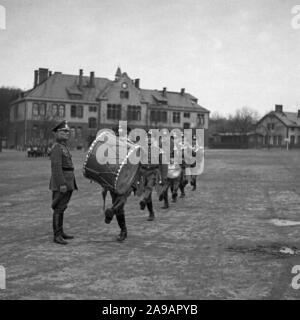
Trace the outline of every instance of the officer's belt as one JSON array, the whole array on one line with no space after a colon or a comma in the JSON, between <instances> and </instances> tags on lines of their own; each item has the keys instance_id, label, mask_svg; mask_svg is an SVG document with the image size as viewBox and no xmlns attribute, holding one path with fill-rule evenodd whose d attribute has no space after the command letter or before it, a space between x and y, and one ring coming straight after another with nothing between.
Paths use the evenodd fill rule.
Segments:
<instances>
[{"instance_id":1,"label":"officer's belt","mask_svg":"<svg viewBox=\"0 0 300 320\"><path fill-rule=\"evenodd\" d=\"M63 166L62 170L65 171L74 171L74 168L64 168Z\"/></svg>"}]
</instances>

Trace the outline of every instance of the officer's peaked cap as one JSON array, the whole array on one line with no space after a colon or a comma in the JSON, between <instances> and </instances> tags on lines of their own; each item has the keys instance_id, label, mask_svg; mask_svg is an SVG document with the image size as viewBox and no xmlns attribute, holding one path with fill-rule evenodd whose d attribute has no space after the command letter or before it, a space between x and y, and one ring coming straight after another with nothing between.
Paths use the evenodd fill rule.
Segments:
<instances>
[{"instance_id":1,"label":"officer's peaked cap","mask_svg":"<svg viewBox=\"0 0 300 320\"><path fill-rule=\"evenodd\" d=\"M56 132L60 130L70 130L70 126L69 128L67 121L65 120L61 122L55 126L52 130L54 132Z\"/></svg>"}]
</instances>

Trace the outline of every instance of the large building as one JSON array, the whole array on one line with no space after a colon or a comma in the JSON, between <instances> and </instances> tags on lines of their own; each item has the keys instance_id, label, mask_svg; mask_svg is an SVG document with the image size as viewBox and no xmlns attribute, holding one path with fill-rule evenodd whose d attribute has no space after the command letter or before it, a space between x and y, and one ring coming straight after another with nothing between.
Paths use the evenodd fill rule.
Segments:
<instances>
[{"instance_id":1,"label":"large building","mask_svg":"<svg viewBox=\"0 0 300 320\"><path fill-rule=\"evenodd\" d=\"M34 87L30 90L25 92L15 101L11 104L10 115L10 126L9 147L22 147L39 144L47 144L53 140L51 129L55 123L62 119L67 119L72 130L71 145L78 148L87 147L94 138L98 130L104 128L112 128L121 120L127 120L129 128L165 128L169 129L176 128L201 128L208 129L209 111L198 104L198 99L182 89L178 92L171 92L165 88L158 90L140 89L140 79L131 79L118 68L114 80L95 77L95 72L90 72L90 76L84 76L81 68L78 75L70 75L59 72L53 73L47 69L42 68L34 71Z\"/></svg>"},{"instance_id":2,"label":"large building","mask_svg":"<svg viewBox=\"0 0 300 320\"><path fill-rule=\"evenodd\" d=\"M296 112L288 112L284 111L282 105L275 105L275 110L268 113L263 118L258 121L256 128L256 133L260 135L259 140L257 144L260 146L271 147L287 147L287 143L289 147L300 147L300 109Z\"/></svg>"}]
</instances>

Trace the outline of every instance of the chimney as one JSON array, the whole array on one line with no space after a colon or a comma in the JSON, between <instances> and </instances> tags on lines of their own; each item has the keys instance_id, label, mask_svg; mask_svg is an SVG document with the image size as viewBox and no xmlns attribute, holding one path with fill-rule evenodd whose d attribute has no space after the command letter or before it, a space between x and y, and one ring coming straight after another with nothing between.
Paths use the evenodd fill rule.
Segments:
<instances>
[{"instance_id":1,"label":"chimney","mask_svg":"<svg viewBox=\"0 0 300 320\"><path fill-rule=\"evenodd\" d=\"M90 87L95 87L95 73L94 72L90 72Z\"/></svg>"},{"instance_id":2,"label":"chimney","mask_svg":"<svg viewBox=\"0 0 300 320\"><path fill-rule=\"evenodd\" d=\"M52 71L49 71L49 77L53 76L52 75Z\"/></svg>"},{"instance_id":3,"label":"chimney","mask_svg":"<svg viewBox=\"0 0 300 320\"><path fill-rule=\"evenodd\" d=\"M47 80L48 76L48 69L44 68L39 68L38 72L39 74L39 80L38 84L40 84Z\"/></svg>"},{"instance_id":4,"label":"chimney","mask_svg":"<svg viewBox=\"0 0 300 320\"><path fill-rule=\"evenodd\" d=\"M298 113L297 117L300 118L300 109L298 109Z\"/></svg>"},{"instance_id":5,"label":"chimney","mask_svg":"<svg viewBox=\"0 0 300 320\"><path fill-rule=\"evenodd\" d=\"M282 114L283 110L283 106L281 105L275 105L275 112L281 112Z\"/></svg>"},{"instance_id":6,"label":"chimney","mask_svg":"<svg viewBox=\"0 0 300 320\"><path fill-rule=\"evenodd\" d=\"M185 94L185 88L182 88L180 94L183 95Z\"/></svg>"},{"instance_id":7,"label":"chimney","mask_svg":"<svg viewBox=\"0 0 300 320\"><path fill-rule=\"evenodd\" d=\"M83 69L80 69L79 72L79 83L78 84L80 88L83 84Z\"/></svg>"},{"instance_id":8,"label":"chimney","mask_svg":"<svg viewBox=\"0 0 300 320\"><path fill-rule=\"evenodd\" d=\"M38 83L38 80L39 72L40 71L36 70L34 72L34 88L37 87Z\"/></svg>"},{"instance_id":9,"label":"chimney","mask_svg":"<svg viewBox=\"0 0 300 320\"><path fill-rule=\"evenodd\" d=\"M135 79L135 87L139 89L140 87L140 79Z\"/></svg>"},{"instance_id":10,"label":"chimney","mask_svg":"<svg viewBox=\"0 0 300 320\"><path fill-rule=\"evenodd\" d=\"M166 96L166 92L167 88L165 87L163 87L162 95L165 97Z\"/></svg>"}]
</instances>

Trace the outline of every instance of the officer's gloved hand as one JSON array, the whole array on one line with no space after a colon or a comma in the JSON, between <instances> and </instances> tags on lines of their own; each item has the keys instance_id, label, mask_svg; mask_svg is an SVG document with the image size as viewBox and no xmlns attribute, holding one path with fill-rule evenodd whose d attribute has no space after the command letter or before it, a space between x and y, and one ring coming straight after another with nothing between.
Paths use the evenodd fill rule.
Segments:
<instances>
[{"instance_id":1,"label":"officer's gloved hand","mask_svg":"<svg viewBox=\"0 0 300 320\"><path fill-rule=\"evenodd\" d=\"M67 191L67 186L65 185L61 185L60 188L60 192L62 193L66 193Z\"/></svg>"}]
</instances>

